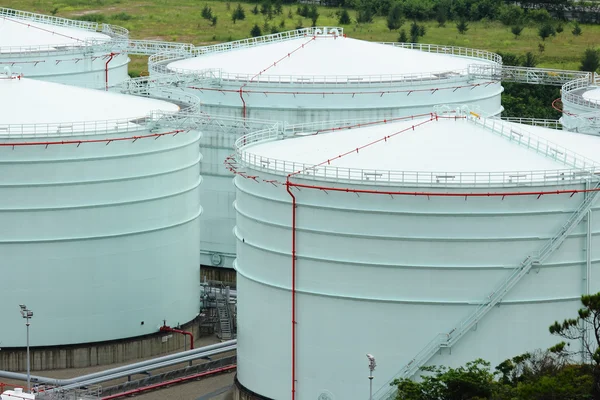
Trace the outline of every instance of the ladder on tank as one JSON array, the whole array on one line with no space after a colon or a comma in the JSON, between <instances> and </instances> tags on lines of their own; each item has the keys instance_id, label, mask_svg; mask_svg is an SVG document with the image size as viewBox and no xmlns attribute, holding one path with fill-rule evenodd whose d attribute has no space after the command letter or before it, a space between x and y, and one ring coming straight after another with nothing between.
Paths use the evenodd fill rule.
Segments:
<instances>
[{"instance_id":1,"label":"ladder on tank","mask_svg":"<svg viewBox=\"0 0 600 400\"><path fill-rule=\"evenodd\" d=\"M218 335L221 340L228 340L233 339L232 321L231 314L229 306L228 297L221 293L217 291L216 298L216 305L219 321L219 333Z\"/></svg>"},{"instance_id":2,"label":"ladder on tank","mask_svg":"<svg viewBox=\"0 0 600 400\"><path fill-rule=\"evenodd\" d=\"M600 194L600 183L593 174L594 181L592 192L587 193L584 200L556 234L546 242L540 250L527 256L519 266L485 299L481 303L473 313L462 321L447 333L440 333L405 366L375 394L374 398L378 400L391 400L395 398L396 390L391 384L394 379L410 378L442 348L450 348L455 344L472 328L495 306L501 301L504 297L530 270L534 266L540 265L559 248L564 241L587 214Z\"/></svg>"}]
</instances>

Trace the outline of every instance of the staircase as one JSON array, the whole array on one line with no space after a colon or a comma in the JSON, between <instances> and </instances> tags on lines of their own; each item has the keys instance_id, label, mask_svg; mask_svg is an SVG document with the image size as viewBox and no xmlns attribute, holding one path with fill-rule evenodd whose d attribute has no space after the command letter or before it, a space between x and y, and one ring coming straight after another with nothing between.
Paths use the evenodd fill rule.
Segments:
<instances>
[{"instance_id":1,"label":"staircase","mask_svg":"<svg viewBox=\"0 0 600 400\"><path fill-rule=\"evenodd\" d=\"M234 338L232 326L232 320L228 302L226 296L221 293L216 293L216 305L219 321L219 328L218 337L222 340L229 340Z\"/></svg>"},{"instance_id":2,"label":"staircase","mask_svg":"<svg viewBox=\"0 0 600 400\"><path fill-rule=\"evenodd\" d=\"M594 175L593 191L587 193L585 198L576 210L553 237L549 239L541 249L527 256L497 288L489 294L474 311L470 316L460 322L452 329L446 333L439 334L424 348L385 385L372 398L379 400L391 400L395 398L396 388L390 385L394 379L410 378L436 354L440 349L452 347L493 308L497 305L512 288L529 272L532 267L540 265L557 250L569 235L586 215L600 194L600 183Z\"/></svg>"}]
</instances>

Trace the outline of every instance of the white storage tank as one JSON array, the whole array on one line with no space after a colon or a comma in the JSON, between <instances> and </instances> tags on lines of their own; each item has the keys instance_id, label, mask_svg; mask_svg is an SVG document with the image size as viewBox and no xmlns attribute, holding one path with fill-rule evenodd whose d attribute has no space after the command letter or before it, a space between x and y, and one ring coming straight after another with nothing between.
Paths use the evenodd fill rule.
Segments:
<instances>
[{"instance_id":1,"label":"white storage tank","mask_svg":"<svg viewBox=\"0 0 600 400\"><path fill-rule=\"evenodd\" d=\"M592 73L589 78L582 78L571 81L562 86L561 94L562 110L563 114L560 120L565 130L581 133L596 135L600 135L600 87L594 82L598 82L598 74Z\"/></svg>"},{"instance_id":2,"label":"white storage tank","mask_svg":"<svg viewBox=\"0 0 600 400\"><path fill-rule=\"evenodd\" d=\"M180 98L175 103L10 76L0 79L0 161L3 170L0 179L0 265L3 283L0 293L0 314L4 319L2 326L2 348L24 347L26 338L18 306L25 303L34 313L30 333L32 346L53 346L106 341L155 333L164 322L173 326L191 321L197 316L200 291L198 276L199 260L200 173L199 132L177 128L175 121L181 107L198 107L197 103Z\"/></svg>"},{"instance_id":3,"label":"white storage tank","mask_svg":"<svg viewBox=\"0 0 600 400\"><path fill-rule=\"evenodd\" d=\"M116 84L129 78L128 73L129 58L127 52L128 31L121 27L90 22L73 20L6 8L0 8L0 67L8 67L26 77L92 88L103 88L109 85Z\"/></svg>"},{"instance_id":4,"label":"white storage tank","mask_svg":"<svg viewBox=\"0 0 600 400\"><path fill-rule=\"evenodd\" d=\"M276 127L247 135L237 141L235 161L236 210L238 322L238 388L272 399L369 399L367 352L376 356L375 399L389 398L389 381L396 376L411 376L423 365L460 365L480 357L495 365L507 358L558 342L547 331L552 322L576 315L581 294L600 290L596 249L600 244L600 218L596 204L598 164L593 159L600 149L600 138L479 118L475 113L458 110L426 117L327 131L322 124L284 129Z\"/></svg>"},{"instance_id":5,"label":"white storage tank","mask_svg":"<svg viewBox=\"0 0 600 400\"><path fill-rule=\"evenodd\" d=\"M363 118L374 120L429 112L434 105L442 103L462 103L475 105L486 114L499 115L502 110L500 99L503 89L500 82L501 58L496 54L480 50L438 45L395 43L376 43L353 39L345 35L342 28L321 27L303 29L193 49L193 54L172 52L153 55L149 60L149 72L154 79L169 74L181 88L202 97L203 111L217 119L234 118L281 121L294 124L318 121ZM216 261L229 268L235 255L235 243L231 234L234 222L230 201L234 196L229 177L222 174L222 160L232 152L230 144L240 133L207 129L201 145L205 156L202 173L207 183L202 187L205 211L202 235L203 264L211 265Z\"/></svg>"}]
</instances>

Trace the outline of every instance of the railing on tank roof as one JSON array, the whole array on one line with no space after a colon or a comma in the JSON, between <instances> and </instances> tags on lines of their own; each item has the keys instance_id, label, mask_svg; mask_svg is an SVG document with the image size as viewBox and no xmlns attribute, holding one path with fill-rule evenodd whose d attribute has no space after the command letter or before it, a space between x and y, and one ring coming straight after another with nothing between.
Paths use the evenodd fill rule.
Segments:
<instances>
[{"instance_id":1,"label":"railing on tank roof","mask_svg":"<svg viewBox=\"0 0 600 400\"><path fill-rule=\"evenodd\" d=\"M562 86L562 91L561 99L564 105L565 103L569 103L593 109L600 109L600 101L586 99L582 96L586 89L600 89L600 86L597 85L599 75L595 73L594 74L588 73L590 75L584 78L574 80L567 83Z\"/></svg>"},{"instance_id":2,"label":"railing on tank roof","mask_svg":"<svg viewBox=\"0 0 600 400\"><path fill-rule=\"evenodd\" d=\"M97 52L98 48L105 50L113 49L126 50L129 31L123 27L107 24L100 25L94 22L82 21L68 19L6 8L0 8L0 18L10 18L39 23L47 25L79 29L92 32L100 32L110 37L107 39L79 39L72 43L68 44L58 44L26 46L6 46L0 47L0 58L11 58L23 56L39 55L54 54L65 54L80 51L84 48L88 51L92 50Z\"/></svg>"},{"instance_id":3,"label":"railing on tank roof","mask_svg":"<svg viewBox=\"0 0 600 400\"><path fill-rule=\"evenodd\" d=\"M439 54L443 54L487 60L502 65L502 60L501 56L495 53L483 50L454 46L432 44L410 43L388 42L379 42L382 44L407 49Z\"/></svg>"},{"instance_id":4,"label":"railing on tank roof","mask_svg":"<svg viewBox=\"0 0 600 400\"><path fill-rule=\"evenodd\" d=\"M41 23L48 25L66 27L81 29L91 31L98 31L98 23L94 22L75 20L41 14L18 10L7 8L0 8L0 17L7 17Z\"/></svg>"},{"instance_id":5,"label":"railing on tank roof","mask_svg":"<svg viewBox=\"0 0 600 400\"><path fill-rule=\"evenodd\" d=\"M418 187L424 186L449 188L462 187L501 187L572 184L584 182L592 175L600 174L600 167L595 162L543 139L535 139L535 137L526 142L518 129L509 128L505 129L497 128L494 121L490 124L479 123L475 117L468 120L529 148L554 160L561 162L568 162L578 167L549 170L513 171L497 172L455 172L443 171L435 172L413 171L401 171L337 167L329 165L319 165L296 162L257 155L251 152L252 145L267 142L293 135L297 130L293 125L285 127L278 123L269 128L246 135L236 140L234 147L237 161L256 170L279 175L295 174L296 178L344 183L357 183L371 185L388 185ZM309 124L302 124L301 128L307 134L313 134L321 129L325 129L326 123L318 122L311 130ZM384 124L388 122L380 121L370 125ZM352 126L353 120L345 125Z\"/></svg>"},{"instance_id":6,"label":"railing on tank roof","mask_svg":"<svg viewBox=\"0 0 600 400\"><path fill-rule=\"evenodd\" d=\"M513 117L501 117L500 120L513 123L518 123L518 124L534 126L541 127L558 130L562 130L563 126L560 120L546 119L527 118Z\"/></svg>"},{"instance_id":7,"label":"railing on tank roof","mask_svg":"<svg viewBox=\"0 0 600 400\"><path fill-rule=\"evenodd\" d=\"M339 27L309 27L267 35L212 45L199 47L194 48L192 52L193 56L198 56L216 53L226 52L237 49L248 48L271 43L275 43L311 36L321 35L326 36L343 36L343 28Z\"/></svg>"}]
</instances>

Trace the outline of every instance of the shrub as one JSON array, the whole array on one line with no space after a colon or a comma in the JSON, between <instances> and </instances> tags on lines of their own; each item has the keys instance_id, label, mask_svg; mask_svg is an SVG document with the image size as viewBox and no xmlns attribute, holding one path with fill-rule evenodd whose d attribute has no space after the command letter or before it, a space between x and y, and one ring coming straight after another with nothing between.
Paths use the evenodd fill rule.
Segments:
<instances>
[{"instance_id":1,"label":"shrub","mask_svg":"<svg viewBox=\"0 0 600 400\"><path fill-rule=\"evenodd\" d=\"M403 25L404 21L402 19L402 6L400 3L396 3L390 10L386 22L387 26L390 31L399 29Z\"/></svg>"},{"instance_id":2,"label":"shrub","mask_svg":"<svg viewBox=\"0 0 600 400\"><path fill-rule=\"evenodd\" d=\"M403 29L399 31L401 32L400 33L398 38L398 42L403 43L404 43L408 42L408 38L405 30Z\"/></svg>"},{"instance_id":3,"label":"shrub","mask_svg":"<svg viewBox=\"0 0 600 400\"><path fill-rule=\"evenodd\" d=\"M340 14L338 22L342 25L347 25L351 23L351 19L349 14L347 10L345 9L343 9Z\"/></svg>"},{"instance_id":4,"label":"shrub","mask_svg":"<svg viewBox=\"0 0 600 400\"><path fill-rule=\"evenodd\" d=\"M250 34L253 38L254 37L262 36L262 32L260 27L256 24L252 27Z\"/></svg>"},{"instance_id":5,"label":"shrub","mask_svg":"<svg viewBox=\"0 0 600 400\"><path fill-rule=\"evenodd\" d=\"M511 27L511 31L512 33L515 37L515 39L519 37L523 30L523 26L518 25L514 25L516 26Z\"/></svg>"},{"instance_id":6,"label":"shrub","mask_svg":"<svg viewBox=\"0 0 600 400\"><path fill-rule=\"evenodd\" d=\"M201 13L202 18L209 20L211 20L213 15L212 12L211 8L207 5L205 5L202 10Z\"/></svg>"},{"instance_id":7,"label":"shrub","mask_svg":"<svg viewBox=\"0 0 600 400\"><path fill-rule=\"evenodd\" d=\"M582 34L582 30L579 24L576 22L573 31L572 29L572 34L575 36L580 36Z\"/></svg>"},{"instance_id":8,"label":"shrub","mask_svg":"<svg viewBox=\"0 0 600 400\"><path fill-rule=\"evenodd\" d=\"M463 19L461 19L456 25L456 27L458 31L460 34L464 34L468 31L469 27L467 22Z\"/></svg>"},{"instance_id":9,"label":"shrub","mask_svg":"<svg viewBox=\"0 0 600 400\"><path fill-rule=\"evenodd\" d=\"M547 22L541 25L538 31L538 35L544 42L546 38L557 35L556 34L556 32L555 28L549 23Z\"/></svg>"},{"instance_id":10,"label":"shrub","mask_svg":"<svg viewBox=\"0 0 600 400\"><path fill-rule=\"evenodd\" d=\"M581 71L596 72L600 66L600 53L597 49L587 48L581 60L580 69Z\"/></svg>"},{"instance_id":11,"label":"shrub","mask_svg":"<svg viewBox=\"0 0 600 400\"><path fill-rule=\"evenodd\" d=\"M232 20L234 24L235 24L237 20L244 20L245 18L245 11L240 3L238 5L232 14Z\"/></svg>"}]
</instances>

